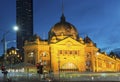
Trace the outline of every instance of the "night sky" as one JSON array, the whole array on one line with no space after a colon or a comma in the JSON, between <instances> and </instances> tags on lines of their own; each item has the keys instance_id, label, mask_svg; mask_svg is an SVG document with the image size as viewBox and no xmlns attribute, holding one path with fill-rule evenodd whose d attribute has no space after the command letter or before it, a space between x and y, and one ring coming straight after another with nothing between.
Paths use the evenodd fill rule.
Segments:
<instances>
[{"instance_id":1,"label":"night sky","mask_svg":"<svg viewBox=\"0 0 120 82\"><path fill-rule=\"evenodd\" d=\"M64 14L66 18L67 21L75 26L79 33L79 36L84 37L87 35L93 40L93 42L97 43L97 47L102 49L106 51L110 51L116 48L119 48L120 46L120 33L119 35L120 27L120 0L64 0ZM38 34L41 38L47 39L48 35L48 32L53 25L54 27L54 24L60 21L60 19L62 11L62 0L33 0L34 2L34 34ZM9 30L10 31L11 31L6 37L7 41L10 40L15 40L16 36L15 37L15 33L12 28L16 25L16 0L0 0L0 41L2 38L2 34ZM4 53L3 52L2 42L1 44L0 42L0 54ZM10 43L9 42L8 47L15 46L15 43Z\"/></svg>"}]
</instances>

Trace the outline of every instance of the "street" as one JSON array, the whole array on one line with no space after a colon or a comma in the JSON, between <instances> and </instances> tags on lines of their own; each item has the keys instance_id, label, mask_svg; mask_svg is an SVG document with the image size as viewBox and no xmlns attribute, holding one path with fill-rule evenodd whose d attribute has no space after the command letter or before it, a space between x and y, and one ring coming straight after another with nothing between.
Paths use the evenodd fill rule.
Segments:
<instances>
[{"instance_id":1,"label":"street","mask_svg":"<svg viewBox=\"0 0 120 82\"><path fill-rule=\"evenodd\" d=\"M59 78L58 75L58 74L53 75L53 74L46 76L46 78L43 78L43 75L34 74L18 73L14 73L12 74L8 74L8 79L9 79L13 82L80 82L78 81L83 82L94 82L92 81L97 82L120 82L120 73L61 73ZM3 76L4 75L0 74L0 82L3 82ZM9 81L4 81L7 82Z\"/></svg>"}]
</instances>

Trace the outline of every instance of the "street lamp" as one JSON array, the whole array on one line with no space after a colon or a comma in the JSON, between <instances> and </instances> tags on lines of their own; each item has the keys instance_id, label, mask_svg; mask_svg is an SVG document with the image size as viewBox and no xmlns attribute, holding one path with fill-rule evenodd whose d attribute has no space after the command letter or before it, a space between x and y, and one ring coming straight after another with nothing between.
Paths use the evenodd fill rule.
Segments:
<instances>
[{"instance_id":1,"label":"street lamp","mask_svg":"<svg viewBox=\"0 0 120 82\"><path fill-rule=\"evenodd\" d=\"M10 32L8 31L4 33L3 36L2 43L3 41L3 47L4 59L4 65L6 61L6 54L7 46L6 39L6 35Z\"/></svg>"},{"instance_id":2,"label":"street lamp","mask_svg":"<svg viewBox=\"0 0 120 82\"><path fill-rule=\"evenodd\" d=\"M15 26L12 28L16 31L18 31L19 30L18 26Z\"/></svg>"},{"instance_id":3,"label":"street lamp","mask_svg":"<svg viewBox=\"0 0 120 82\"><path fill-rule=\"evenodd\" d=\"M6 35L10 32L8 31L4 33L3 36L2 43L3 41L3 50L4 56L4 60L3 64L7 63L6 62L6 51L7 47L6 40ZM3 79L4 77L4 81L5 81L7 77L7 73L8 73L6 70L6 69L2 72L4 75ZM4 64L3 66L5 68L6 68Z\"/></svg>"},{"instance_id":4,"label":"street lamp","mask_svg":"<svg viewBox=\"0 0 120 82\"><path fill-rule=\"evenodd\" d=\"M7 53L6 54L7 48L7 44L11 42L15 42L15 40L11 41L6 41L6 38L7 34L11 31L6 31L3 35L3 39L2 40L3 44L3 48L4 58L4 65L6 62L6 55ZM16 31L18 30L18 27L16 26L15 25L13 29Z\"/></svg>"},{"instance_id":5,"label":"street lamp","mask_svg":"<svg viewBox=\"0 0 120 82\"><path fill-rule=\"evenodd\" d=\"M4 59L3 66L7 65L6 64L6 56L7 52L6 54L7 49L7 45L6 36L10 31L6 31L3 35L3 40L2 38L3 45L3 49ZM7 76L7 71L6 70L3 72L4 76L4 80L6 80ZM16 29L13 30L17 30L17 29L17 27L13 27L16 28ZM9 41L7 42L12 42L10 41Z\"/></svg>"}]
</instances>

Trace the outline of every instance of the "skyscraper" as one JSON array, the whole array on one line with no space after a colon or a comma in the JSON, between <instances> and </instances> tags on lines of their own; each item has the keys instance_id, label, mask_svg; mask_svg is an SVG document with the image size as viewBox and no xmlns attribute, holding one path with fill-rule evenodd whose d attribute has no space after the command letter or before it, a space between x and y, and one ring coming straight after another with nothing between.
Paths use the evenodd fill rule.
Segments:
<instances>
[{"instance_id":1,"label":"skyscraper","mask_svg":"<svg viewBox=\"0 0 120 82\"><path fill-rule=\"evenodd\" d=\"M19 30L17 32L17 48L21 51L19 52L23 52L24 41L29 39L29 37L33 35L33 0L16 0L16 21L17 25L19 28Z\"/></svg>"}]
</instances>

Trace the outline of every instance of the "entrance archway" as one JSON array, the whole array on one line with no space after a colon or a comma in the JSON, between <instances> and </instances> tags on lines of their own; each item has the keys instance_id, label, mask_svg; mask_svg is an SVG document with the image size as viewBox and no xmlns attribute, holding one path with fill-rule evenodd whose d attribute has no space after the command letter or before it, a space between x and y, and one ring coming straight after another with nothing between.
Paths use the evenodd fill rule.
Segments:
<instances>
[{"instance_id":1,"label":"entrance archway","mask_svg":"<svg viewBox=\"0 0 120 82\"><path fill-rule=\"evenodd\" d=\"M64 64L63 64L61 68L60 69L61 73L62 71L65 72L74 72L79 71L78 68L74 63L69 62Z\"/></svg>"}]
</instances>

